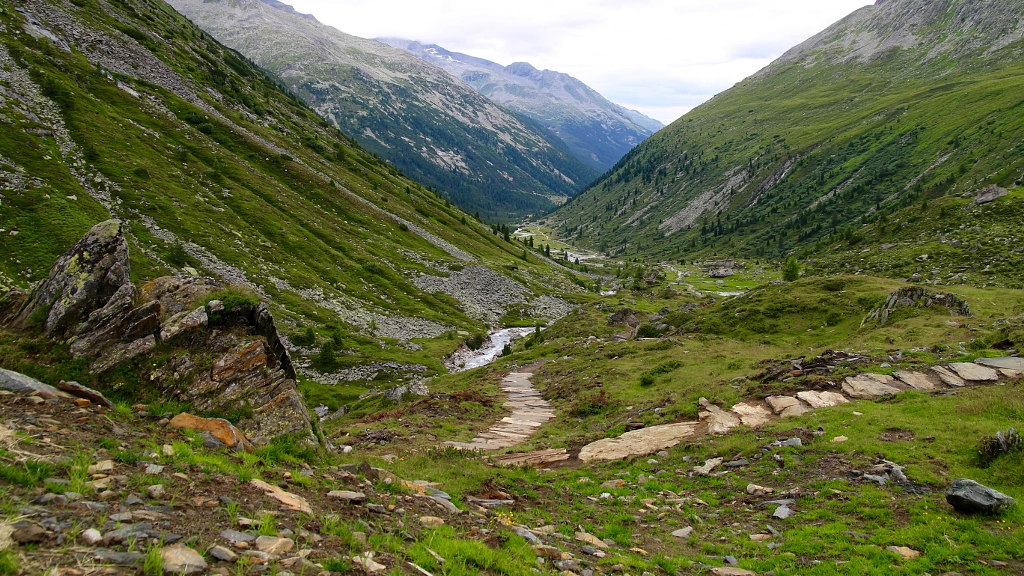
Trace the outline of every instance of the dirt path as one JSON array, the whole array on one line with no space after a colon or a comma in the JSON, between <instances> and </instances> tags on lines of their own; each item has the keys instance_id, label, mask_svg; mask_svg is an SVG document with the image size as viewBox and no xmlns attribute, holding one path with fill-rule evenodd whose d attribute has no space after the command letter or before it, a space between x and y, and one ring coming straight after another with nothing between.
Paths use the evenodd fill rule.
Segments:
<instances>
[{"instance_id":1,"label":"dirt path","mask_svg":"<svg viewBox=\"0 0 1024 576\"><path fill-rule=\"evenodd\" d=\"M444 445L460 448L487 451L509 448L526 440L535 433L539 427L554 417L554 409L531 384L533 372L512 372L505 376L501 384L503 391L509 396L503 406L512 413L479 434L470 443L448 442Z\"/></svg>"}]
</instances>

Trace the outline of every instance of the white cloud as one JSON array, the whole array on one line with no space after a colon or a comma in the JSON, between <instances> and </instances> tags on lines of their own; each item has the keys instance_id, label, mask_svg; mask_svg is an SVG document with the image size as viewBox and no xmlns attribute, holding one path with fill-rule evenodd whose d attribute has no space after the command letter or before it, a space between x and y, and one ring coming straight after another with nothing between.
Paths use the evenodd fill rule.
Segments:
<instances>
[{"instance_id":1,"label":"white cloud","mask_svg":"<svg viewBox=\"0 0 1024 576\"><path fill-rule=\"evenodd\" d=\"M668 123L700 103L762 68L783 52L865 4L868 0L553 0L518 0L514 2L489 2L477 0L292 0L293 7L349 34L370 38L388 36L401 37L438 45L505 64L524 60L539 68L563 71L589 84L611 100Z\"/></svg>"}]
</instances>

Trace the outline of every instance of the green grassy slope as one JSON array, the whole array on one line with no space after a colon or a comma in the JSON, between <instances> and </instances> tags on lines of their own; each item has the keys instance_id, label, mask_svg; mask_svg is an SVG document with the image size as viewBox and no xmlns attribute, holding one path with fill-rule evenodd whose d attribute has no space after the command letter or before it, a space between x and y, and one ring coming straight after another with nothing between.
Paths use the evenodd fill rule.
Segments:
<instances>
[{"instance_id":1,"label":"green grassy slope","mask_svg":"<svg viewBox=\"0 0 1024 576\"><path fill-rule=\"evenodd\" d=\"M492 234L488 228L341 135L252 64L221 45L162 2L83 0L69 5L38 0L2 9L0 138L0 286L27 286L45 276L54 260L96 222L113 216L129 221L133 279L138 282L188 269L246 287L272 303L282 332L293 336L309 324L322 336L331 331L346 350L345 364L358 364L369 359L424 363L440 371L439 357L457 345L460 339L440 338L424 348L397 345L408 337L434 338L485 329L479 316L467 316L466 306L448 295L421 291L412 281L418 274L444 276L469 266L488 266L499 275L522 283L526 299L561 288L573 290L572 278L533 257L523 262L522 250Z\"/></svg>"},{"instance_id":2,"label":"green grassy slope","mask_svg":"<svg viewBox=\"0 0 1024 576\"><path fill-rule=\"evenodd\" d=\"M832 237L914 202L977 190L987 184L1011 186L1024 176L1024 158L1020 148L1024 134L1024 66L1020 57L1024 44L1019 39L999 46L989 30L953 17L932 19L913 31L922 45L878 52L864 59L846 58L842 42L864 32L856 22L837 25L834 44L814 45L744 81L675 122L630 153L616 167L569 204L549 217L549 222L581 244L617 255L639 254L664 258L719 252L776 258L819 240ZM1006 6L968 6L946 1L981 17ZM972 48L939 49L948 38L971 39ZM915 0L900 0L891 10L908 12L925 5ZM865 8L863 14L884 16L885 6Z\"/></svg>"}]
</instances>

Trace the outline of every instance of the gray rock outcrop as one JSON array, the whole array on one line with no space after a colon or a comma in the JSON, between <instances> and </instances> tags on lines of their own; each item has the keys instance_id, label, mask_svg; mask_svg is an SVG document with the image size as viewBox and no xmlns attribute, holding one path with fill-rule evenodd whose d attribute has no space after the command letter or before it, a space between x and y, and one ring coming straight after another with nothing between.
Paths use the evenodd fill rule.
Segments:
<instances>
[{"instance_id":1,"label":"gray rock outcrop","mask_svg":"<svg viewBox=\"0 0 1024 576\"><path fill-rule=\"evenodd\" d=\"M202 411L247 411L252 414L238 425L256 443L284 434L300 434L315 443L314 424L296 388L296 374L289 355L265 303L243 298L229 307L216 300L204 303L226 285L210 278L161 277L138 289L131 283L128 247L121 221L111 220L98 224L56 261L46 280L30 293L11 291L0 302L7 311L8 324L23 331L39 331L59 341L71 337L70 353L76 358L92 358L89 368L96 375L141 357L160 345L172 351L168 360L160 365L140 364L140 381L149 382L157 392L189 403ZM47 398L67 394L18 373L0 370L0 386L17 391L35 391ZM103 404L106 400L98 391L86 396L80 383L66 383L71 392Z\"/></svg>"},{"instance_id":2,"label":"gray rock outcrop","mask_svg":"<svg viewBox=\"0 0 1024 576\"><path fill-rule=\"evenodd\" d=\"M63 336L72 332L80 324L86 321L91 313L102 308L121 290L130 285L128 255L128 247L124 237L123 224L118 220L109 220L95 225L79 242L57 259L48 276L29 296L15 317L15 323L26 328L32 323L41 321L43 332L48 335Z\"/></svg>"}]
</instances>

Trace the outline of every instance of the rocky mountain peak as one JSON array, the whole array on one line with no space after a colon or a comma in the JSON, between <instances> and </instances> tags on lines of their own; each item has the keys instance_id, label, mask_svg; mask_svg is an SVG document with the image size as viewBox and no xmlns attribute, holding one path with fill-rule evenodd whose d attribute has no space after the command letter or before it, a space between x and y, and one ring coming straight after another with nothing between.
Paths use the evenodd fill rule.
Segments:
<instances>
[{"instance_id":1,"label":"rocky mountain peak","mask_svg":"<svg viewBox=\"0 0 1024 576\"><path fill-rule=\"evenodd\" d=\"M506 67L505 70L511 74L523 77L530 77L539 73L539 70L527 62L516 62Z\"/></svg>"},{"instance_id":2,"label":"rocky mountain peak","mask_svg":"<svg viewBox=\"0 0 1024 576\"><path fill-rule=\"evenodd\" d=\"M283 11L286 13L291 14L316 22L318 22L316 18L311 14L307 14L301 13L294 9L294 7L288 4L283 3L278 0L259 0L270 7Z\"/></svg>"},{"instance_id":3,"label":"rocky mountain peak","mask_svg":"<svg viewBox=\"0 0 1024 576\"><path fill-rule=\"evenodd\" d=\"M946 56L961 61L966 57L988 56L1024 38L1024 22L1018 17L1024 10L1024 0L1011 0L996 2L980 0L879 0L874 4L860 9L787 52L777 61L760 72L758 77L789 64L838 63L882 58L889 54L908 53L924 63Z\"/></svg>"}]
</instances>

